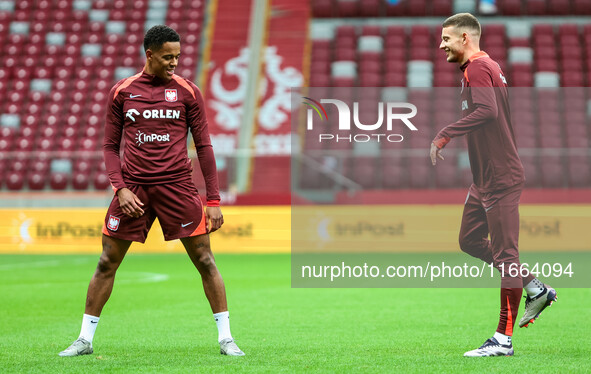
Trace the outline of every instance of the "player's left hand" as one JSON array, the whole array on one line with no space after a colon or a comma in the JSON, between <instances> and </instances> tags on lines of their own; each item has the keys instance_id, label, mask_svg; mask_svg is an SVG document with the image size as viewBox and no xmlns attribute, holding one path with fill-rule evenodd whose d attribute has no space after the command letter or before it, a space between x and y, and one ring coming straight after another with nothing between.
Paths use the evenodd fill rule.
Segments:
<instances>
[{"instance_id":1,"label":"player's left hand","mask_svg":"<svg viewBox=\"0 0 591 374\"><path fill-rule=\"evenodd\" d=\"M430 157L432 162L432 165L436 165L437 159L438 158L442 160L444 160L444 158L441 154L441 149L437 147L434 143L431 143L430 153Z\"/></svg>"},{"instance_id":2,"label":"player's left hand","mask_svg":"<svg viewBox=\"0 0 591 374\"><path fill-rule=\"evenodd\" d=\"M224 222L222 213L220 207L213 207L207 206L205 211L206 219L206 227L209 234L217 230L222 226Z\"/></svg>"}]
</instances>

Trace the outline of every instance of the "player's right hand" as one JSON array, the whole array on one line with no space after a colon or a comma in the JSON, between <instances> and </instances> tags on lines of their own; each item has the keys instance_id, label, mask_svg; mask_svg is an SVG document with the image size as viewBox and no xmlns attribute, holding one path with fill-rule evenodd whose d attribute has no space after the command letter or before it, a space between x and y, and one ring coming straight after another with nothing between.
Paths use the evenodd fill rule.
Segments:
<instances>
[{"instance_id":1,"label":"player's right hand","mask_svg":"<svg viewBox=\"0 0 591 374\"><path fill-rule=\"evenodd\" d=\"M432 162L432 165L436 165L437 160L438 158L442 160L444 160L444 158L441 154L441 149L437 147L434 143L431 143L430 153L430 157Z\"/></svg>"},{"instance_id":2,"label":"player's right hand","mask_svg":"<svg viewBox=\"0 0 591 374\"><path fill-rule=\"evenodd\" d=\"M127 188L120 188L117 192L119 203L123 213L131 217L137 218L143 215L145 211L140 207L144 205L141 201L132 191Z\"/></svg>"},{"instance_id":3,"label":"player's right hand","mask_svg":"<svg viewBox=\"0 0 591 374\"><path fill-rule=\"evenodd\" d=\"M224 221L222 213L220 207L207 206L205 210L206 218L206 226L209 233L211 233L219 229L223 225Z\"/></svg>"}]
</instances>

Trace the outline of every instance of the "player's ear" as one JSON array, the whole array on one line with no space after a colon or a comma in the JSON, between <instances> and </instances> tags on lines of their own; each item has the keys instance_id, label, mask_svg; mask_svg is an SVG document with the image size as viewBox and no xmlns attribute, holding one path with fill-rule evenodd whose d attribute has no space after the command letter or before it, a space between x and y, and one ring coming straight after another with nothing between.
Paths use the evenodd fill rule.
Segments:
<instances>
[{"instance_id":1,"label":"player's ear","mask_svg":"<svg viewBox=\"0 0 591 374\"><path fill-rule=\"evenodd\" d=\"M152 58L153 52L151 49L147 49L145 52L147 60L150 60Z\"/></svg>"},{"instance_id":2,"label":"player's ear","mask_svg":"<svg viewBox=\"0 0 591 374\"><path fill-rule=\"evenodd\" d=\"M469 37L468 33L467 32L463 32L462 35L462 43L463 45L467 44Z\"/></svg>"}]
</instances>

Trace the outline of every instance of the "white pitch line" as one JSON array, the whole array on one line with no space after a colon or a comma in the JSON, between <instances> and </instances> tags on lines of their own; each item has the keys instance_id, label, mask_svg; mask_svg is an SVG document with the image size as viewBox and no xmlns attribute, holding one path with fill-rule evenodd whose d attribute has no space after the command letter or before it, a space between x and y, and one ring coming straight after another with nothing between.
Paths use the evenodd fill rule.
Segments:
<instances>
[{"instance_id":1,"label":"white pitch line","mask_svg":"<svg viewBox=\"0 0 591 374\"><path fill-rule=\"evenodd\" d=\"M122 284L145 283L152 283L161 282L165 281L169 279L169 275L167 274L156 273L146 272L125 272L126 275L133 274L137 274L142 276L139 278L133 279L129 279L115 280L115 284L119 284L124 283Z\"/></svg>"}]
</instances>

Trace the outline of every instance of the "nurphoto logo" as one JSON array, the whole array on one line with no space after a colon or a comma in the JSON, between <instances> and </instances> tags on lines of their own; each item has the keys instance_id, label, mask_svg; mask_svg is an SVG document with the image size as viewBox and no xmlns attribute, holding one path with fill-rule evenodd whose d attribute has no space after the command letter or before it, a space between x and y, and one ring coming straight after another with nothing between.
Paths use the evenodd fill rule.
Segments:
<instances>
[{"instance_id":1,"label":"nurphoto logo","mask_svg":"<svg viewBox=\"0 0 591 374\"><path fill-rule=\"evenodd\" d=\"M399 120L412 131L419 131L410 120L417 114L417 110L416 106L410 103L402 102L377 102L377 119L375 123L371 124L365 124L360 121L360 113L359 102L353 102L353 111L348 104L342 100L332 99L322 99L318 101L308 97L302 97L302 103L308 106L307 113L307 131L314 130L314 112L322 122L328 121L328 116L323 104L331 104L336 107L338 114L338 129L334 130L345 131L351 131L351 123L352 121L356 128L367 133L361 133L344 135L333 132L322 133L318 134L318 142L338 142L361 143L368 142L372 140L379 142L385 141L398 143L403 141L404 138L402 134L392 133L394 127L392 123ZM385 132L377 133L375 131L380 130L384 123L384 117L386 123ZM410 110L407 112L400 112L400 110ZM386 114L384 114L384 107Z\"/></svg>"}]
</instances>

